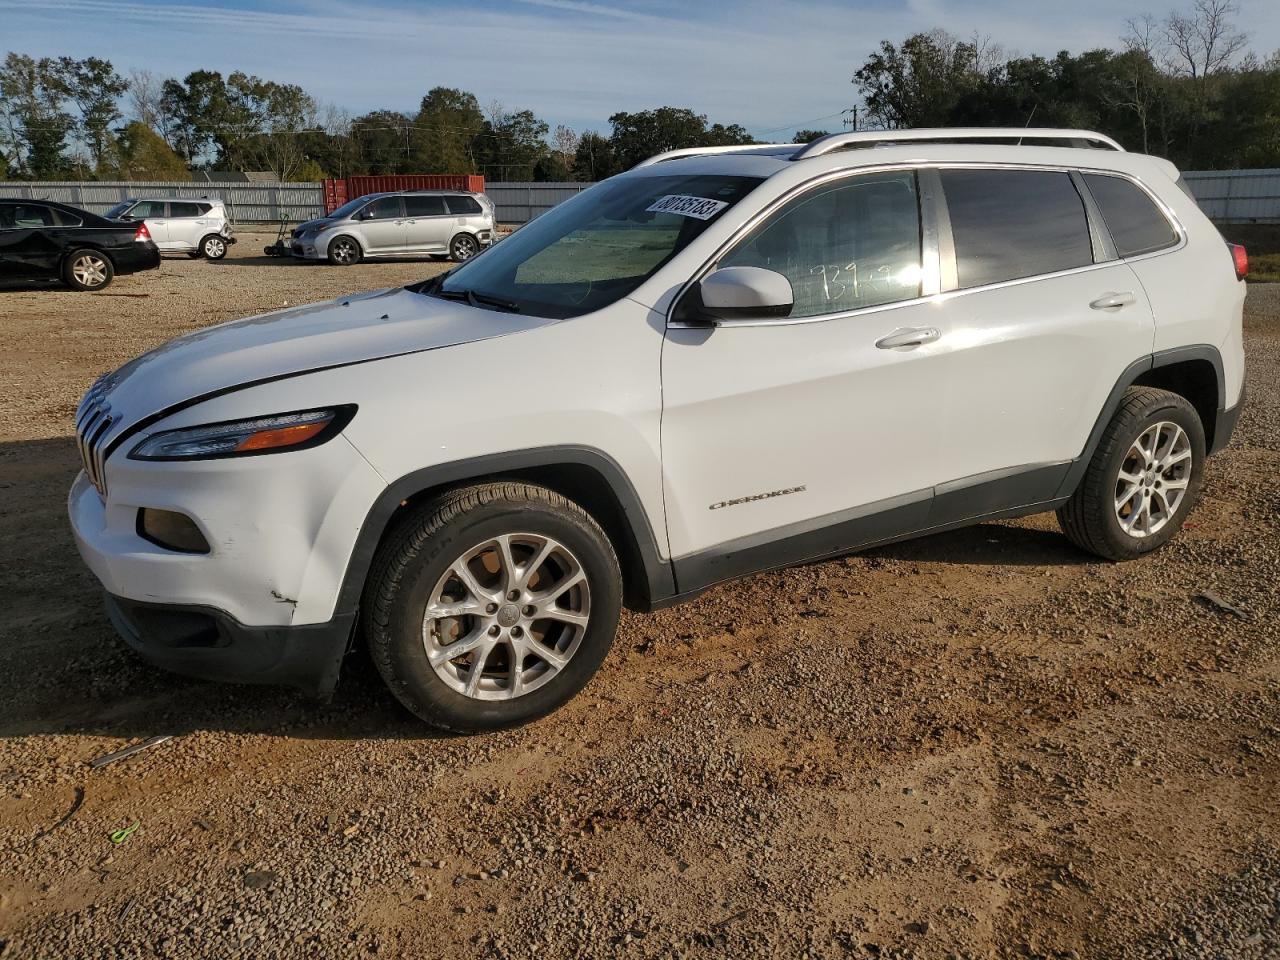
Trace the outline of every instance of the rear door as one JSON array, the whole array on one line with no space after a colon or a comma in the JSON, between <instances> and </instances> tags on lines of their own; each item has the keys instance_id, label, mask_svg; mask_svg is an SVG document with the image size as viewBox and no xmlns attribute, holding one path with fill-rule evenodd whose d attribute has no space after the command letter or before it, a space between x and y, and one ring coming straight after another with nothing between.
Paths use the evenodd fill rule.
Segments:
<instances>
[{"instance_id":1,"label":"rear door","mask_svg":"<svg viewBox=\"0 0 1280 960\"><path fill-rule=\"evenodd\" d=\"M945 374L931 386L943 426L940 456L944 474L930 522L947 522L1053 498L1070 462L1079 457L1106 399L1127 365L1151 352L1154 327L1149 303L1132 269L1118 258L1080 177L1064 170L990 169L939 170L955 255L956 291L940 315L940 342L948 346Z\"/></svg>"},{"instance_id":2,"label":"rear door","mask_svg":"<svg viewBox=\"0 0 1280 960\"><path fill-rule=\"evenodd\" d=\"M406 195L404 199L406 222L406 252L431 254L447 252L453 222L448 213L444 197L437 195Z\"/></svg>"},{"instance_id":3,"label":"rear door","mask_svg":"<svg viewBox=\"0 0 1280 960\"><path fill-rule=\"evenodd\" d=\"M208 229L209 221L204 217L210 205L192 201L169 201L168 240L170 249L187 251L194 250L205 233L217 231Z\"/></svg>"},{"instance_id":4,"label":"rear door","mask_svg":"<svg viewBox=\"0 0 1280 960\"><path fill-rule=\"evenodd\" d=\"M404 252L406 244L404 216L401 196L380 197L364 207L360 213L360 231L363 237L364 253L371 255L392 255Z\"/></svg>"},{"instance_id":5,"label":"rear door","mask_svg":"<svg viewBox=\"0 0 1280 960\"><path fill-rule=\"evenodd\" d=\"M44 204L25 202L0 204L0 275L13 278L56 277L63 251L54 211Z\"/></svg>"}]
</instances>

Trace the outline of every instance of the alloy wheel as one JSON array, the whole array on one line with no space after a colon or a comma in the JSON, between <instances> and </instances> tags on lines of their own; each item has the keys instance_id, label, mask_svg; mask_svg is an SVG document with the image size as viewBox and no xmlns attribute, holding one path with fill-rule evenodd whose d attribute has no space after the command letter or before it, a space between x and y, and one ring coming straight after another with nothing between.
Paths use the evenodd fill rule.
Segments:
<instances>
[{"instance_id":1,"label":"alloy wheel","mask_svg":"<svg viewBox=\"0 0 1280 960\"><path fill-rule=\"evenodd\" d=\"M107 265L103 259L92 254L83 254L75 259L72 265L72 273L78 283L85 287L94 287L102 285L107 280Z\"/></svg>"},{"instance_id":2,"label":"alloy wheel","mask_svg":"<svg viewBox=\"0 0 1280 960\"><path fill-rule=\"evenodd\" d=\"M542 534L515 533L501 535L474 546L456 559L434 585L425 609L422 636L428 659L437 676L458 693L479 700L508 700L534 692L563 671L582 643L590 618L590 587L581 561L563 544Z\"/></svg>"},{"instance_id":3,"label":"alloy wheel","mask_svg":"<svg viewBox=\"0 0 1280 960\"><path fill-rule=\"evenodd\" d=\"M333 249L333 255L335 260L343 264L348 264L354 262L357 252L354 242L349 240L343 239L335 242Z\"/></svg>"},{"instance_id":4,"label":"alloy wheel","mask_svg":"<svg viewBox=\"0 0 1280 960\"><path fill-rule=\"evenodd\" d=\"M1123 531L1133 537L1141 539L1156 534L1167 525L1176 513L1190 485L1193 462L1193 453L1189 437L1182 427L1172 421L1162 421L1145 429L1131 445L1121 463L1116 480L1114 505L1116 516Z\"/></svg>"},{"instance_id":5,"label":"alloy wheel","mask_svg":"<svg viewBox=\"0 0 1280 960\"><path fill-rule=\"evenodd\" d=\"M208 258L215 259L220 257L224 254L226 249L225 242L218 238L210 238L205 244L205 253Z\"/></svg>"},{"instance_id":6,"label":"alloy wheel","mask_svg":"<svg viewBox=\"0 0 1280 960\"><path fill-rule=\"evenodd\" d=\"M477 251L477 245L475 240L467 236L463 236L456 239L453 246L455 259L459 261L464 261L473 257Z\"/></svg>"}]
</instances>

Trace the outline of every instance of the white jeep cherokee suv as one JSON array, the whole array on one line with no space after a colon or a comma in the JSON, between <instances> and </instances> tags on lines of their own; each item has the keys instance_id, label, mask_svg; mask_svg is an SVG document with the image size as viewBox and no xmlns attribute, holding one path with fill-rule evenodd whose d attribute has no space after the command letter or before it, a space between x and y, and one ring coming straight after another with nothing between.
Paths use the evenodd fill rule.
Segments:
<instances>
[{"instance_id":1,"label":"white jeep cherokee suv","mask_svg":"<svg viewBox=\"0 0 1280 960\"><path fill-rule=\"evenodd\" d=\"M1206 456L1228 442L1242 404L1244 251L1230 249L1161 159L1124 152L1103 135L1078 131L944 130L835 135L811 144L682 151L657 157L562 204L471 261L426 282L268 314L186 334L102 377L83 399L76 423L84 464L69 497L78 549L107 590L110 617L129 644L156 664L201 677L284 683L327 694L358 634L396 697L425 721L462 731L521 723L560 706L588 682L608 653L622 605L649 611L733 577L995 518L1055 510L1071 542L1112 561L1136 557L1169 541L1197 501Z\"/></svg>"}]
</instances>

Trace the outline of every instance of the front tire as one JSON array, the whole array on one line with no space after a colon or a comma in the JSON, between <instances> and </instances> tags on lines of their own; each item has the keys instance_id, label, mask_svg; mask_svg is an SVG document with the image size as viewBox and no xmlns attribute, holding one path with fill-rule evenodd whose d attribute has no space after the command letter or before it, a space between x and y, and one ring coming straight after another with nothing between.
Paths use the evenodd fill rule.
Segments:
<instances>
[{"instance_id":1,"label":"front tire","mask_svg":"<svg viewBox=\"0 0 1280 960\"><path fill-rule=\"evenodd\" d=\"M330 242L327 253L328 262L332 265L339 266L351 266L359 263L362 258L362 251L360 245L354 238L347 236L340 236L335 238Z\"/></svg>"},{"instance_id":2,"label":"front tire","mask_svg":"<svg viewBox=\"0 0 1280 960\"><path fill-rule=\"evenodd\" d=\"M1130 560L1165 545L1178 531L1198 499L1201 490L1206 449L1203 425L1197 412L1185 398L1170 392L1149 387L1129 387L1116 413L1107 426L1081 482L1071 499L1056 512L1064 534L1077 546L1108 560Z\"/></svg>"},{"instance_id":3,"label":"front tire","mask_svg":"<svg viewBox=\"0 0 1280 960\"><path fill-rule=\"evenodd\" d=\"M210 260L219 260L224 258L228 251L228 246L224 238L215 234L204 237L201 241L199 248L200 254Z\"/></svg>"},{"instance_id":4,"label":"front tire","mask_svg":"<svg viewBox=\"0 0 1280 960\"><path fill-rule=\"evenodd\" d=\"M397 699L426 723L457 732L479 732L524 723L556 710L581 690L601 666L613 642L621 607L621 577L615 552L601 528L583 509L553 491L526 483L500 482L459 489L415 508L381 547L367 583L363 603L367 644L377 669Z\"/></svg>"},{"instance_id":5,"label":"front tire","mask_svg":"<svg viewBox=\"0 0 1280 960\"><path fill-rule=\"evenodd\" d=\"M99 291L110 285L114 275L113 264L107 256L99 251L91 249L76 249L64 260L63 279L73 289L83 291Z\"/></svg>"}]
</instances>

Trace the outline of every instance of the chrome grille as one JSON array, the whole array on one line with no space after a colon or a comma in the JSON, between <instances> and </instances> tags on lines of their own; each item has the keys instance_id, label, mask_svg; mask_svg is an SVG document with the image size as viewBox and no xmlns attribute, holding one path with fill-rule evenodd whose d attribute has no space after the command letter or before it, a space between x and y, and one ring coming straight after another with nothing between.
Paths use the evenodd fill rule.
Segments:
<instances>
[{"instance_id":1,"label":"chrome grille","mask_svg":"<svg viewBox=\"0 0 1280 960\"><path fill-rule=\"evenodd\" d=\"M104 465L105 450L102 442L111 427L116 421L105 398L107 376L97 380L86 394L77 410L76 421L77 442L85 472L101 496L106 497Z\"/></svg>"}]
</instances>

